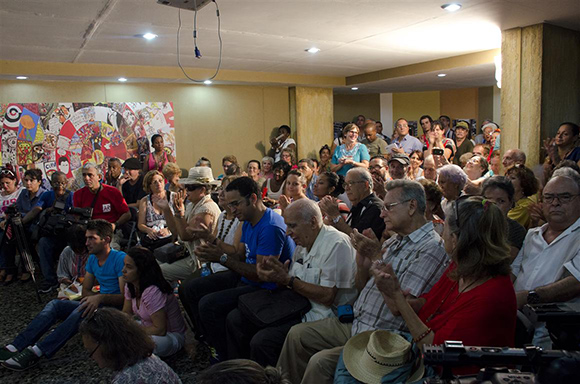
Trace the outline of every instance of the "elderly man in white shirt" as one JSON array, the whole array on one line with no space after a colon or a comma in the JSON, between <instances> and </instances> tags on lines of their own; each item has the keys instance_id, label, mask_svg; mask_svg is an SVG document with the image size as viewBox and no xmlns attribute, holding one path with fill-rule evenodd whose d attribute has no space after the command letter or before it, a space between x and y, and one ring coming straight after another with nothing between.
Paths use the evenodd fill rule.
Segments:
<instances>
[{"instance_id":1,"label":"elderly man in white shirt","mask_svg":"<svg viewBox=\"0 0 580 384\"><path fill-rule=\"evenodd\" d=\"M556 302L580 302L580 175L570 172L567 176L555 176L546 185L543 191L543 211L548 223L540 227L529 230L522 247L518 255L512 264L512 272L515 278L514 285L519 309L528 304L532 304ZM532 344L550 349L551 342L545 326L537 326Z\"/></svg>"},{"instance_id":2,"label":"elderly man in white shirt","mask_svg":"<svg viewBox=\"0 0 580 384\"><path fill-rule=\"evenodd\" d=\"M283 324L263 329L252 326L237 309L230 313L227 320L228 340L228 358L250 358L264 366L276 364L287 334L292 326L301 322L309 322L336 316L338 306L353 303L358 293L354 285L356 269L355 251L351 244L349 236L330 226L324 225L321 212L317 204L309 199L301 199L290 204L284 213L284 219L287 226L287 233L297 244L292 260L292 266L288 269L290 261L283 264L274 257L264 258L262 263L257 264L258 275L262 281L276 283L309 299L312 308L301 318L293 319Z\"/></svg>"}]
</instances>

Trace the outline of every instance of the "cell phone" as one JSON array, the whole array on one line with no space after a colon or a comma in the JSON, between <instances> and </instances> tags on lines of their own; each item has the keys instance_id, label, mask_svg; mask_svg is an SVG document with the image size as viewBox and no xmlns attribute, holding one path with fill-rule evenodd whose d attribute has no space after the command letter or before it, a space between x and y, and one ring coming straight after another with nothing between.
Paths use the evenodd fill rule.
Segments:
<instances>
[{"instance_id":1,"label":"cell phone","mask_svg":"<svg viewBox=\"0 0 580 384\"><path fill-rule=\"evenodd\" d=\"M432 151L433 155L437 155L441 156L444 155L444 149L438 148L434 148Z\"/></svg>"}]
</instances>

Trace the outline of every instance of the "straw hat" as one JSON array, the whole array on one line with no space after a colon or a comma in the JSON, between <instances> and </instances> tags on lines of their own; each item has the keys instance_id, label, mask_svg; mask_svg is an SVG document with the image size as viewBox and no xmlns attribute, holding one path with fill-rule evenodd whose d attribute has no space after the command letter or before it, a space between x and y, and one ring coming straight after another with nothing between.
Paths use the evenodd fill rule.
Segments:
<instances>
[{"instance_id":1,"label":"straw hat","mask_svg":"<svg viewBox=\"0 0 580 384\"><path fill-rule=\"evenodd\" d=\"M179 178L179 183L185 185L211 185L215 186L220 184L220 182L214 179L211 168L207 167L192 167L189 171L188 178Z\"/></svg>"},{"instance_id":2,"label":"straw hat","mask_svg":"<svg viewBox=\"0 0 580 384\"><path fill-rule=\"evenodd\" d=\"M424 375L424 366L421 356L413 361L411 358L412 354L411 345L403 336L384 330L377 330L363 332L349 339L344 348L343 355L344 363L349 373L356 379L364 383L371 384L380 384L382 377L408 364L412 364L411 372L407 382L411 382L419 380Z\"/></svg>"}]
</instances>

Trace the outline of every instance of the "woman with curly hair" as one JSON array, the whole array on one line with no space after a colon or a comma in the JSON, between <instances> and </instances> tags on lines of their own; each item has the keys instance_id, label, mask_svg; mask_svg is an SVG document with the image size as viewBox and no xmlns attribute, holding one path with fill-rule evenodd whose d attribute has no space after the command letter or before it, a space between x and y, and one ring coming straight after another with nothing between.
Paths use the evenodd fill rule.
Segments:
<instances>
[{"instance_id":1,"label":"woman with curly hair","mask_svg":"<svg viewBox=\"0 0 580 384\"><path fill-rule=\"evenodd\" d=\"M146 334L150 336L155 344L153 352L157 355L162 357L171 355L179 351L184 346L186 326L176 298L170 285L164 278L159 265L152 252L145 248L135 247L129 250L124 260L123 276L126 282L124 294L125 300L122 311L130 315L135 315L139 317L141 325Z\"/></svg>"},{"instance_id":2,"label":"woman with curly hair","mask_svg":"<svg viewBox=\"0 0 580 384\"><path fill-rule=\"evenodd\" d=\"M115 371L115 375L112 379L111 384L131 383L154 384L158 383L177 384L182 383L177 374L164 362L152 353L156 345L153 340L147 336L144 328L130 318L127 314L112 308L98 308L92 315L86 317L81 324L79 329L85 349L89 352L89 357L93 359L100 368L107 368Z\"/></svg>"},{"instance_id":3,"label":"woman with curly hair","mask_svg":"<svg viewBox=\"0 0 580 384\"><path fill-rule=\"evenodd\" d=\"M509 218L516 221L525 228L529 229L532 221L529 210L529 207L537 202L537 194L539 187L539 183L532 170L521 164L516 164L506 170L505 176L510 180L514 188L514 197L515 205L508 213Z\"/></svg>"}]
</instances>

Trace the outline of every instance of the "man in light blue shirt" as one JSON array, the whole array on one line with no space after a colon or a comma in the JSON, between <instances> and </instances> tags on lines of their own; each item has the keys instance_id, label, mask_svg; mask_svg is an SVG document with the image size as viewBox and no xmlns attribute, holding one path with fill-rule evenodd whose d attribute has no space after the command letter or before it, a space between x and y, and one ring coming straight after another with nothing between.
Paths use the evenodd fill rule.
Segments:
<instances>
[{"instance_id":1,"label":"man in light blue shirt","mask_svg":"<svg viewBox=\"0 0 580 384\"><path fill-rule=\"evenodd\" d=\"M409 155L415 150L423 150L423 144L416 138L410 135L409 134L409 129L407 120L403 118L399 118L395 123L395 127L398 137L393 141L397 146L392 149L393 153L405 153Z\"/></svg>"}]
</instances>

